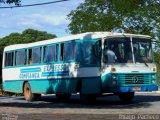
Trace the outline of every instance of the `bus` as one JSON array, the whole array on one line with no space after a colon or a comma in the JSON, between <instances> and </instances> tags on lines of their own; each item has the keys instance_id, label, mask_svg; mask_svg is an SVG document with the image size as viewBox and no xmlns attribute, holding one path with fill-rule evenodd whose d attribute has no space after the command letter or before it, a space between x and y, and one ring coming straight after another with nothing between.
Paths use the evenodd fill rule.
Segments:
<instances>
[{"instance_id":1,"label":"bus","mask_svg":"<svg viewBox=\"0 0 160 120\"><path fill-rule=\"evenodd\" d=\"M80 98L83 100L93 100L97 97L106 94L112 94L118 95L120 99L124 102L129 102L135 97L135 92L146 91L158 91L157 78L157 71L156 64L154 63L151 37L147 35L143 35L123 33L101 32L88 32L85 33L58 38L31 43L25 44L21 44L13 45L5 47L3 55L3 66L2 70L3 84L3 90L6 91L18 93L23 93L26 100L29 101L33 101L39 99L41 96L41 94L54 94L60 99L68 99L73 94L80 94Z\"/></svg>"}]
</instances>

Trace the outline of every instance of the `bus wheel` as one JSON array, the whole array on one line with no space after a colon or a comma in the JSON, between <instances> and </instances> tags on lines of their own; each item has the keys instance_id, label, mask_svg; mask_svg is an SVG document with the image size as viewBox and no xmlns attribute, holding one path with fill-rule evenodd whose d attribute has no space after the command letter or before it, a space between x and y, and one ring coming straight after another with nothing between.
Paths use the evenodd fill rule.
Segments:
<instances>
[{"instance_id":1,"label":"bus wheel","mask_svg":"<svg viewBox=\"0 0 160 120\"><path fill-rule=\"evenodd\" d=\"M57 99L59 99L61 101L66 101L70 99L71 95L72 94L56 94Z\"/></svg>"},{"instance_id":2,"label":"bus wheel","mask_svg":"<svg viewBox=\"0 0 160 120\"><path fill-rule=\"evenodd\" d=\"M121 101L125 103L127 103L131 102L134 97L134 92L128 92L126 93L120 93L118 94Z\"/></svg>"},{"instance_id":3,"label":"bus wheel","mask_svg":"<svg viewBox=\"0 0 160 120\"><path fill-rule=\"evenodd\" d=\"M87 104L93 103L96 102L96 95L88 95L80 94L80 98L82 102L82 103Z\"/></svg>"},{"instance_id":4,"label":"bus wheel","mask_svg":"<svg viewBox=\"0 0 160 120\"><path fill-rule=\"evenodd\" d=\"M35 99L35 94L32 93L31 88L29 83L27 83L29 82L25 83L24 88L23 88L25 100L30 101L34 101Z\"/></svg>"}]
</instances>

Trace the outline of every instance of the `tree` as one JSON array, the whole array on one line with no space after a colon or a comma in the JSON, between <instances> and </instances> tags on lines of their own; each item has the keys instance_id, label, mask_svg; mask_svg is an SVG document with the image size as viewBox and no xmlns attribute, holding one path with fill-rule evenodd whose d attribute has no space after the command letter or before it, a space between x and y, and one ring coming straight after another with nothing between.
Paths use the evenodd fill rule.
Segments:
<instances>
[{"instance_id":1,"label":"tree","mask_svg":"<svg viewBox=\"0 0 160 120\"><path fill-rule=\"evenodd\" d=\"M38 41L45 40L49 39L54 38L57 36L53 34L48 34L47 32L41 31L31 29L27 29L23 31L21 36L23 36L23 43L34 42Z\"/></svg>"},{"instance_id":2,"label":"tree","mask_svg":"<svg viewBox=\"0 0 160 120\"><path fill-rule=\"evenodd\" d=\"M56 35L47 33L48 32L40 31L31 29L27 29L23 31L22 34L18 33L12 33L9 35L3 38L1 38L0 43L0 52L2 53L5 46L16 44L27 43L39 41L44 40L51 39L56 37Z\"/></svg>"},{"instance_id":3,"label":"tree","mask_svg":"<svg viewBox=\"0 0 160 120\"><path fill-rule=\"evenodd\" d=\"M22 1L18 0L0 0L0 4L6 4L4 3L10 4L14 3L16 5L20 5L20 2Z\"/></svg>"},{"instance_id":4,"label":"tree","mask_svg":"<svg viewBox=\"0 0 160 120\"><path fill-rule=\"evenodd\" d=\"M71 22L68 26L69 31L73 34L92 31L92 32L97 31L104 31L125 32L142 34L146 34L151 35L155 40L157 34L159 34L158 30L160 29L160 1L158 0L85 0L85 2L80 4L77 8L76 10L71 11L69 15L68 14L68 18Z\"/></svg>"}]
</instances>

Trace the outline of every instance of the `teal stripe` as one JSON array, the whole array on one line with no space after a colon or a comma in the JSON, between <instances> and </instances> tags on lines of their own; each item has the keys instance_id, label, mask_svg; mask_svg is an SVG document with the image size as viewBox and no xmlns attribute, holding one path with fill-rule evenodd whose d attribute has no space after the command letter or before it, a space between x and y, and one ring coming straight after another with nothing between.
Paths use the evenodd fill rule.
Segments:
<instances>
[{"instance_id":1,"label":"teal stripe","mask_svg":"<svg viewBox=\"0 0 160 120\"><path fill-rule=\"evenodd\" d=\"M19 70L21 71L21 73L34 72L41 72L41 68L39 67L35 68L28 68Z\"/></svg>"},{"instance_id":2,"label":"teal stripe","mask_svg":"<svg viewBox=\"0 0 160 120\"><path fill-rule=\"evenodd\" d=\"M60 76L58 75L62 76L69 75L69 72L68 71L64 71L62 72L43 72L42 75L43 77L50 76Z\"/></svg>"}]
</instances>

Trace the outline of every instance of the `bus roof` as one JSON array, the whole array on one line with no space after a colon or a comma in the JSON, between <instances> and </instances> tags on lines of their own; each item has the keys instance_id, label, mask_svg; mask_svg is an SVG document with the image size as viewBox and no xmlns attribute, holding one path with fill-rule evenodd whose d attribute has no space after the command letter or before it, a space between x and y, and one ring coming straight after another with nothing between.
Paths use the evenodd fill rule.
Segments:
<instances>
[{"instance_id":1,"label":"bus roof","mask_svg":"<svg viewBox=\"0 0 160 120\"><path fill-rule=\"evenodd\" d=\"M75 35L72 35L64 37L57 38L46 40L41 41L37 42L30 43L24 44L18 44L12 45L5 47L4 51L9 51L17 49L30 48L30 47L39 46L47 44L49 44L61 42L74 40L78 40L80 39L82 40L95 39L109 37L109 36L116 37L121 37L123 36L128 37L132 37L147 38L151 38L150 36L146 35L132 34L126 33L122 33L106 32L88 32L86 33L79 34Z\"/></svg>"}]
</instances>

